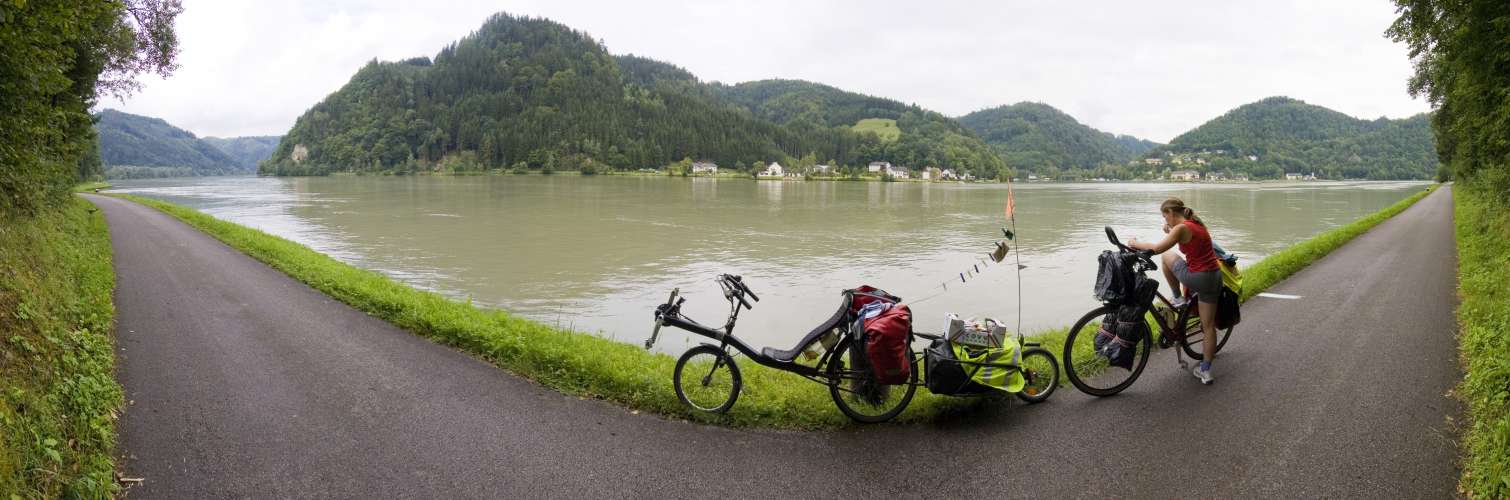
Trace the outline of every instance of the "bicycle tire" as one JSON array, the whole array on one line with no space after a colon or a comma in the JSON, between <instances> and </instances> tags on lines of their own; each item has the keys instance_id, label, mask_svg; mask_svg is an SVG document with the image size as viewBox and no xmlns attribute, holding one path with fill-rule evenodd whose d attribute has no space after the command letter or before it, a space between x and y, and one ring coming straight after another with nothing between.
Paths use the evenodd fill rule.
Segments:
<instances>
[{"instance_id":1,"label":"bicycle tire","mask_svg":"<svg viewBox=\"0 0 1510 500\"><path fill-rule=\"evenodd\" d=\"M1185 335L1178 343L1185 354L1195 360L1199 361L1204 360L1204 355L1203 350L1198 348L1202 340L1194 343L1190 342L1190 331L1200 332L1196 334L1204 338L1204 331L1201 330L1201 320L1197 317L1194 322L1186 325ZM1219 329L1217 330L1219 338L1215 352L1219 353L1222 348L1230 338L1235 326L1223 330Z\"/></svg>"},{"instance_id":2,"label":"bicycle tire","mask_svg":"<svg viewBox=\"0 0 1510 500\"><path fill-rule=\"evenodd\" d=\"M1040 348L1031 348L1023 351L1020 365L1027 382L1023 390L1015 393L1018 398L1030 404L1036 404L1047 400L1059 384L1058 360L1048 350ZM1047 374L1043 369L1043 365L1047 365ZM1036 358L1045 358L1037 361L1029 361Z\"/></svg>"},{"instance_id":3,"label":"bicycle tire","mask_svg":"<svg viewBox=\"0 0 1510 500\"><path fill-rule=\"evenodd\" d=\"M1096 328L1088 328L1091 322L1117 310L1117 306L1101 306L1087 313L1075 323L1066 337L1064 347L1063 364L1066 376L1077 389L1087 394L1100 397L1112 396L1124 390L1136 381L1148 364L1149 355L1152 349L1152 334L1146 335L1140 343L1143 351L1134 355L1132 370L1125 370L1128 374L1125 380L1102 387L1093 386L1087 382L1086 378L1112 372L1103 372L1107 368L1105 358L1094 353L1092 349L1084 349L1078 359L1075 353L1077 344L1093 342L1096 332ZM1117 380L1114 374L1107 380ZM1096 373L1080 373L1092 370Z\"/></svg>"},{"instance_id":4,"label":"bicycle tire","mask_svg":"<svg viewBox=\"0 0 1510 500\"><path fill-rule=\"evenodd\" d=\"M853 420L864 423L879 423L889 421L901 413L910 403L917 389L919 375L916 356L909 344L907 349L910 371L909 380L906 384L886 385L875 384L874 377L868 370L858 374L846 369L851 348L855 341L854 337L845 337L835 347L827 364L826 370L831 397L840 411ZM863 400L877 396L884 398L878 403L872 404ZM899 398L892 402L890 398L895 390L903 391ZM847 383L850 387L841 387Z\"/></svg>"},{"instance_id":5,"label":"bicycle tire","mask_svg":"<svg viewBox=\"0 0 1510 500\"><path fill-rule=\"evenodd\" d=\"M673 376L674 388L678 397L683 403L696 410L708 413L722 414L727 412L737 401L742 385L741 374L733 358L722 349L708 344L702 344L690 349L678 359ZM704 366L709 370L708 374L700 376L694 373L690 375L698 378L697 383L707 389L693 390L695 395L690 397L683 381L690 363L699 373ZM727 372L729 379L725 385L719 372ZM716 395L725 391L721 387L727 387L727 395L719 399ZM702 392L715 398L704 402ZM711 360L693 359L699 356L712 356ZM717 379L719 389L710 388Z\"/></svg>"}]
</instances>

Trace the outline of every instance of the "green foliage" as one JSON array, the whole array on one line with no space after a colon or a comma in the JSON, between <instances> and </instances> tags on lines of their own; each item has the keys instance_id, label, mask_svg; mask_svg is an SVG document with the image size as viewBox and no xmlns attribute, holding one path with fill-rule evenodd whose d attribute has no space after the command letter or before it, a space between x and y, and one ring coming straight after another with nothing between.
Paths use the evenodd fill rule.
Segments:
<instances>
[{"instance_id":1,"label":"green foliage","mask_svg":"<svg viewBox=\"0 0 1510 500\"><path fill-rule=\"evenodd\" d=\"M1169 152L1178 154L1222 150L1214 157L1221 160L1207 169L1187 164L1184 168L1211 171L1229 170L1261 178L1281 177L1283 173L1315 173L1318 177L1334 179L1431 179L1435 177L1438 164L1431 140L1428 118L1425 114L1399 120L1386 119L1362 120L1322 107L1284 97L1270 97L1235 109L1177 137L1166 147L1153 150L1152 155ZM1248 160L1249 155L1257 157L1257 161Z\"/></svg>"},{"instance_id":2,"label":"green foliage","mask_svg":"<svg viewBox=\"0 0 1510 500\"><path fill-rule=\"evenodd\" d=\"M241 162L233 158L211 143L200 139L190 132L173 126L161 119L131 114L108 109L98 114L95 129L99 136L100 156L107 167L125 166L138 167L161 167L188 168L191 175L216 175L251 172L240 166Z\"/></svg>"},{"instance_id":3,"label":"green foliage","mask_svg":"<svg viewBox=\"0 0 1510 500\"><path fill-rule=\"evenodd\" d=\"M1494 0L1396 0L1400 16L1387 32L1395 41L1408 44L1415 71L1407 86L1413 95L1426 97L1436 108L1431 117L1439 158L1452 169L1453 178L1483 184L1487 192L1494 193L1501 205L1510 204L1510 72L1505 68L1510 67L1510 3Z\"/></svg>"},{"instance_id":4,"label":"green foliage","mask_svg":"<svg viewBox=\"0 0 1510 500\"><path fill-rule=\"evenodd\" d=\"M63 204L70 187L80 180L80 173L95 174L94 161L87 158L94 142L88 110L95 102L97 89L121 95L134 89L133 75L146 70L165 75L173 69L172 60L178 47L171 25L180 8L176 0L125 0L77 2L47 1L0 1L0 218L34 213Z\"/></svg>"},{"instance_id":5,"label":"green foliage","mask_svg":"<svg viewBox=\"0 0 1510 500\"><path fill-rule=\"evenodd\" d=\"M1467 431L1462 443L1466 456L1459 490L1474 498L1502 498L1510 496L1510 353L1510 297L1503 291L1510 267L1510 220L1505 215L1510 207L1510 70L1510 3L1494 0L1396 0L1400 16L1386 34L1408 46L1416 70L1408 85L1413 95L1426 97L1436 108L1431 117L1438 156L1450 172L1443 176L1460 181L1455 193L1460 285L1460 351L1468 373L1457 391L1468 406Z\"/></svg>"},{"instance_id":6,"label":"green foliage","mask_svg":"<svg viewBox=\"0 0 1510 500\"><path fill-rule=\"evenodd\" d=\"M1454 192L1456 203L1455 220L1458 239L1459 277L1461 302L1458 309L1460 353L1466 367L1466 374L1456 393L1467 404L1468 424L1463 446L1467 451L1462 484L1472 498L1502 498L1510 496L1510 294L1505 288L1510 276L1510 206L1498 200L1499 196L1483 188L1460 186Z\"/></svg>"},{"instance_id":7,"label":"green foliage","mask_svg":"<svg viewBox=\"0 0 1510 500\"><path fill-rule=\"evenodd\" d=\"M896 121L892 119L876 118L865 118L855 123L852 128L855 132L862 133L872 133L878 136L885 143L895 142L901 135L901 131L896 125Z\"/></svg>"},{"instance_id":8,"label":"green foliage","mask_svg":"<svg viewBox=\"0 0 1510 500\"><path fill-rule=\"evenodd\" d=\"M546 158L582 157L604 168L631 170L691 157L729 165L800 157L810 153L851 163L881 159L907 165L933 164L989 175L1001 169L1001 162L953 120L915 107L802 82L786 82L780 90L820 87L826 101L803 102L825 108L817 121L788 117L764 99L786 102L808 100L813 93L746 93L756 83L731 87L703 84L682 68L637 56L613 56L591 36L551 21L498 14L490 18L478 31L442 49L434 58L393 63L373 61L357 72L350 82L302 115L259 171L270 175L322 175L334 172L386 172L410 160L431 164L460 151L476 151L487 169L523 160L542 169ZM893 145L849 129L852 123L871 116L897 120L903 138ZM878 112L848 119L855 109ZM308 157L295 159L295 149L303 147ZM848 101L872 103L853 109ZM842 114L847 121L827 121Z\"/></svg>"},{"instance_id":9,"label":"green foliage","mask_svg":"<svg viewBox=\"0 0 1510 500\"><path fill-rule=\"evenodd\" d=\"M277 146L281 136L244 136L240 137L223 138L215 137L202 137L201 141L208 143L235 161L236 166L247 172L255 171L258 163L268 158Z\"/></svg>"},{"instance_id":10,"label":"green foliage","mask_svg":"<svg viewBox=\"0 0 1510 500\"><path fill-rule=\"evenodd\" d=\"M995 178L1006 168L1005 164L971 132L958 122L941 114L891 100L849 92L821 84L795 80L765 80L729 86L714 84L713 92L726 101L746 109L755 116L799 131L805 135L838 134L832 148L803 150L827 158L834 158L840 164L867 164L873 161L886 161L901 166L920 168L931 166L971 173L982 178ZM895 121L896 139L890 139L889 125L883 129L887 121ZM873 127L880 135L865 134L855 126L867 129ZM798 157L802 154L789 154L788 157Z\"/></svg>"},{"instance_id":11,"label":"green foliage","mask_svg":"<svg viewBox=\"0 0 1510 500\"><path fill-rule=\"evenodd\" d=\"M74 198L58 208L34 216L0 219L0 492L31 498L101 498L115 491L112 453L115 442L115 416L122 405L122 390L113 377L114 317L112 294L115 279L108 229L101 213L90 213L90 203Z\"/></svg>"},{"instance_id":12,"label":"green foliage","mask_svg":"<svg viewBox=\"0 0 1510 500\"><path fill-rule=\"evenodd\" d=\"M977 111L959 118L960 122L978 135L1013 169L1059 178L1057 173L1049 172L1051 168L1088 170L1107 165L1119 166L1147 152L1159 144L1125 135L1121 136L1099 131L1080 123L1072 117L1046 104L1024 102Z\"/></svg>"}]
</instances>

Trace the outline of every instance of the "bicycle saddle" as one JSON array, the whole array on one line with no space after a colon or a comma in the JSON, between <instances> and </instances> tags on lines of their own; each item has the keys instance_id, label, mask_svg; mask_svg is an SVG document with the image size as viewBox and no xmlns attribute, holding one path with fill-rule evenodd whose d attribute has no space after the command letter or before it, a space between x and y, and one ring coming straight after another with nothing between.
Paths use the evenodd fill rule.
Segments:
<instances>
[{"instance_id":1,"label":"bicycle saddle","mask_svg":"<svg viewBox=\"0 0 1510 500\"><path fill-rule=\"evenodd\" d=\"M808 346L819 339L822 335L833 329L842 325L848 316L850 303L846 299L838 310L828 320L816 327L792 348L787 350L781 350L769 347L763 348L760 353L765 357L782 362L792 362Z\"/></svg>"}]
</instances>

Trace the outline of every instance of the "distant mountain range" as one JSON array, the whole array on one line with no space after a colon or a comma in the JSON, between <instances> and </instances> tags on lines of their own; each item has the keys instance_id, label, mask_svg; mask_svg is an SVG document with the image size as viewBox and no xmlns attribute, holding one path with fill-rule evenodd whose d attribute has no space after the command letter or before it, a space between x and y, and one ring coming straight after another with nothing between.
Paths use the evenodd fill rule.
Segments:
<instances>
[{"instance_id":1,"label":"distant mountain range","mask_svg":"<svg viewBox=\"0 0 1510 500\"><path fill-rule=\"evenodd\" d=\"M154 177L244 174L255 172L256 163L266 158L278 141L279 136L219 138L198 138L192 133L172 125L161 119L106 109L97 115L96 129L101 162L108 178Z\"/></svg>"},{"instance_id":2,"label":"distant mountain range","mask_svg":"<svg viewBox=\"0 0 1510 500\"><path fill-rule=\"evenodd\" d=\"M1102 132L1080 123L1072 117L1051 106L1040 103L1025 102L977 111L960 117L959 121L981 138L1013 168L1030 171L1041 171L1049 168L1072 169L1091 169L1108 164L1121 164L1142 155L1160 144L1130 136Z\"/></svg>"},{"instance_id":3,"label":"distant mountain range","mask_svg":"<svg viewBox=\"0 0 1510 500\"><path fill-rule=\"evenodd\" d=\"M833 163L852 173L873 160L913 167L952 168L989 178L1010 173L1060 179L1099 177L1126 179L1159 177L1174 167L1271 179L1300 171L1328 178L1427 179L1437 168L1430 131L1423 115L1403 120L1361 120L1287 98L1271 98L1240 107L1165 144L1099 131L1044 103L1021 103L982 110L955 119L912 105L805 81L767 80L729 85L703 82L682 67L635 55L613 56L590 35L548 20L497 14L476 31L430 57L367 64L342 87L302 114L259 171L271 175L320 175L340 171L396 173L506 169L599 171L663 166L682 159L712 160L731 170L749 172L772 160L800 168L816 163Z\"/></svg>"}]
</instances>

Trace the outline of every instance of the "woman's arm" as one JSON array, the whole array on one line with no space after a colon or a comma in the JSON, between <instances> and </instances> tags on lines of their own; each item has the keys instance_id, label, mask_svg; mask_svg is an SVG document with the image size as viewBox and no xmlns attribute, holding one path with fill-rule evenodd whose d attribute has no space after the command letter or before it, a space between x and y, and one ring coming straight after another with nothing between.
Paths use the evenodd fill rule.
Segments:
<instances>
[{"instance_id":1,"label":"woman's arm","mask_svg":"<svg viewBox=\"0 0 1510 500\"><path fill-rule=\"evenodd\" d=\"M1130 239L1128 246L1136 249L1149 250L1153 251L1158 254L1162 254L1177 244L1189 230L1185 225L1181 224L1172 228L1164 238L1156 243L1138 241L1136 238Z\"/></svg>"}]
</instances>

